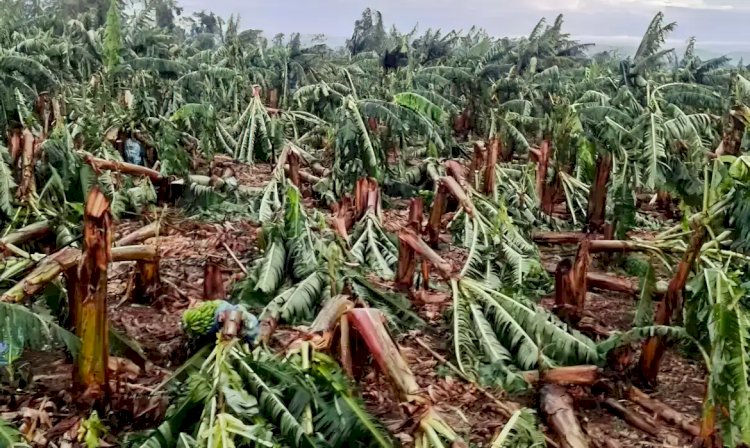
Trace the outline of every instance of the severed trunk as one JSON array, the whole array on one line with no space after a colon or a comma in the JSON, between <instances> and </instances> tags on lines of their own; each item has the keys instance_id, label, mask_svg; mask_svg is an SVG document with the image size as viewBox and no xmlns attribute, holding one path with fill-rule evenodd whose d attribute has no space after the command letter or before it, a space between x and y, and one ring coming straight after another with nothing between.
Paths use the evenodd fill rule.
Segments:
<instances>
[{"instance_id":1,"label":"severed trunk","mask_svg":"<svg viewBox=\"0 0 750 448\"><path fill-rule=\"evenodd\" d=\"M405 401L413 401L419 393L419 386L408 364L400 352L396 344L391 337L384 324L385 319L380 311L370 308L360 308L351 310L347 314L349 321L363 339L381 371L386 374L401 398Z\"/></svg>"},{"instance_id":2,"label":"severed trunk","mask_svg":"<svg viewBox=\"0 0 750 448\"><path fill-rule=\"evenodd\" d=\"M741 155L741 145L743 137L745 133L745 123L737 115L743 112L734 110L730 112L730 126L729 130L725 132L722 142L722 154L736 156Z\"/></svg>"},{"instance_id":3,"label":"severed trunk","mask_svg":"<svg viewBox=\"0 0 750 448\"><path fill-rule=\"evenodd\" d=\"M459 162L455 160L449 160L444 163L446 170L447 174L458 182L462 187L466 185L465 167Z\"/></svg>"},{"instance_id":4,"label":"severed trunk","mask_svg":"<svg viewBox=\"0 0 750 448\"><path fill-rule=\"evenodd\" d=\"M585 239L580 242L573 268L574 278L573 278L575 290L574 305L577 319L580 319L584 311L587 288L587 276L589 267L591 262L590 249L591 240Z\"/></svg>"},{"instance_id":5,"label":"severed trunk","mask_svg":"<svg viewBox=\"0 0 750 448\"><path fill-rule=\"evenodd\" d=\"M548 140L545 140L535 154L537 159L536 180L536 188L540 204L544 204L546 186L546 182L549 163L550 151L550 144Z\"/></svg>"},{"instance_id":6,"label":"severed trunk","mask_svg":"<svg viewBox=\"0 0 750 448\"><path fill-rule=\"evenodd\" d=\"M17 198L22 202L28 202L36 190L34 174L35 158L35 138L29 129L23 129L23 147L21 155L21 171L16 194Z\"/></svg>"},{"instance_id":7,"label":"severed trunk","mask_svg":"<svg viewBox=\"0 0 750 448\"><path fill-rule=\"evenodd\" d=\"M573 325L577 324L580 320L583 314L587 289L587 274L591 259L590 258L589 248L590 242L588 239L584 239L580 242L574 263L572 263L568 260L563 260L559 263L555 273L555 306L558 316L563 320Z\"/></svg>"},{"instance_id":8,"label":"severed trunk","mask_svg":"<svg viewBox=\"0 0 750 448\"><path fill-rule=\"evenodd\" d=\"M663 403L650 397L646 393L635 387L630 387L628 394L629 400L639 405L656 415L663 420L678 427L688 434L694 436L699 436L701 431L699 426L695 423L687 416Z\"/></svg>"},{"instance_id":9,"label":"severed trunk","mask_svg":"<svg viewBox=\"0 0 750 448\"><path fill-rule=\"evenodd\" d=\"M300 158L295 151L290 151L287 158L289 164L288 177L291 183L299 189L301 187L300 172Z\"/></svg>"},{"instance_id":10,"label":"severed trunk","mask_svg":"<svg viewBox=\"0 0 750 448\"><path fill-rule=\"evenodd\" d=\"M470 198L466 192L453 177L441 177L440 182L447 190L460 204L469 217L474 217L474 206Z\"/></svg>"},{"instance_id":11,"label":"severed trunk","mask_svg":"<svg viewBox=\"0 0 750 448\"><path fill-rule=\"evenodd\" d=\"M64 275L68 300L68 316L67 325L69 330L75 332L75 328L80 311L81 303L80 305L79 297L76 293L76 289L78 282L78 277L77 266L67 269L64 273Z\"/></svg>"},{"instance_id":12,"label":"severed trunk","mask_svg":"<svg viewBox=\"0 0 750 448\"><path fill-rule=\"evenodd\" d=\"M588 200L587 221L586 231L592 233L601 232L605 221L605 217L607 197L607 187L612 167L612 155L608 152L598 156L594 184L591 186Z\"/></svg>"},{"instance_id":13,"label":"severed trunk","mask_svg":"<svg viewBox=\"0 0 750 448\"><path fill-rule=\"evenodd\" d=\"M555 384L563 386L572 385L591 385L598 381L600 377L600 369L594 365L583 365L579 366L575 366L559 367L544 371L540 375L540 371L531 371L523 372L523 376L526 381L531 384L535 384L541 382L547 384Z\"/></svg>"},{"instance_id":14,"label":"severed trunk","mask_svg":"<svg viewBox=\"0 0 750 448\"><path fill-rule=\"evenodd\" d=\"M659 428L638 413L626 407L618 401L611 398L607 398L602 402L605 406L632 426L652 436L657 437L659 436Z\"/></svg>"},{"instance_id":15,"label":"severed trunk","mask_svg":"<svg viewBox=\"0 0 750 448\"><path fill-rule=\"evenodd\" d=\"M442 217L446 210L448 197L448 191L446 187L441 184L438 188L436 196L434 197L427 226L427 234L429 243L431 247L436 248L438 247L441 228Z\"/></svg>"},{"instance_id":16,"label":"severed trunk","mask_svg":"<svg viewBox=\"0 0 750 448\"><path fill-rule=\"evenodd\" d=\"M349 378L353 378L353 366L351 348L350 326L347 314L343 314L340 318L339 323L340 332L339 345L339 357L343 369Z\"/></svg>"},{"instance_id":17,"label":"severed trunk","mask_svg":"<svg viewBox=\"0 0 750 448\"><path fill-rule=\"evenodd\" d=\"M698 437L695 440L693 446L697 448L718 448L722 447L721 438L716 427L716 417L717 407L707 402L708 394L708 385L706 385L706 390L704 396L704 402L701 423Z\"/></svg>"},{"instance_id":18,"label":"severed trunk","mask_svg":"<svg viewBox=\"0 0 750 448\"><path fill-rule=\"evenodd\" d=\"M427 260L423 260L421 264L422 288L424 290L428 290L429 288L430 268L430 264Z\"/></svg>"},{"instance_id":19,"label":"severed trunk","mask_svg":"<svg viewBox=\"0 0 750 448\"><path fill-rule=\"evenodd\" d=\"M78 267L75 294L80 307L76 316L76 333L81 341L81 348L74 369L74 387L79 394L79 400L82 404L93 405L103 405L109 393L108 376L108 360L109 348L108 343L107 298L107 275L108 265L111 259L112 233L112 226L109 202L98 188L94 187L88 195L84 214L83 249Z\"/></svg>"},{"instance_id":20,"label":"severed trunk","mask_svg":"<svg viewBox=\"0 0 750 448\"><path fill-rule=\"evenodd\" d=\"M269 107L273 109L277 109L279 106L279 98L278 89L273 88L275 89L270 89L268 93L268 97Z\"/></svg>"},{"instance_id":21,"label":"severed trunk","mask_svg":"<svg viewBox=\"0 0 750 448\"><path fill-rule=\"evenodd\" d=\"M482 191L488 195L494 194L496 189L496 180L495 171L501 147L500 140L497 138L492 138L490 142L488 151L487 152L487 160L484 172L484 183Z\"/></svg>"},{"instance_id":22,"label":"severed trunk","mask_svg":"<svg viewBox=\"0 0 750 448\"><path fill-rule=\"evenodd\" d=\"M207 260L204 270L204 300L217 300L224 299L226 296L220 265L212 260Z\"/></svg>"},{"instance_id":23,"label":"severed trunk","mask_svg":"<svg viewBox=\"0 0 750 448\"><path fill-rule=\"evenodd\" d=\"M444 278L450 278L453 273L453 266L441 257L426 243L415 233L408 229L404 229L399 232L399 241L407 244L413 251L438 269L438 270Z\"/></svg>"},{"instance_id":24,"label":"severed trunk","mask_svg":"<svg viewBox=\"0 0 750 448\"><path fill-rule=\"evenodd\" d=\"M694 263L700 254L700 250L706 237L706 228L701 225L698 229L694 230L687 248L674 276L670 282L664 298L659 304L655 316L654 324L667 326L671 324L671 319L674 313L681 313L683 292ZM661 337L653 336L645 341L639 362L641 378L649 385L655 386L662 356L665 350L665 344Z\"/></svg>"},{"instance_id":25,"label":"severed trunk","mask_svg":"<svg viewBox=\"0 0 750 448\"><path fill-rule=\"evenodd\" d=\"M623 277L597 272L589 272L587 275L587 288L592 289L598 289L635 295L639 295L641 290L640 281L637 277ZM657 285L657 288L654 292L653 300L660 300L666 292L666 289Z\"/></svg>"},{"instance_id":26,"label":"severed trunk","mask_svg":"<svg viewBox=\"0 0 750 448\"><path fill-rule=\"evenodd\" d=\"M158 256L153 260L141 260L136 262L136 269L134 279L134 287L132 295L135 302L140 303L152 303L159 297L161 290L161 286L159 264L159 258Z\"/></svg>"},{"instance_id":27,"label":"severed trunk","mask_svg":"<svg viewBox=\"0 0 750 448\"><path fill-rule=\"evenodd\" d=\"M348 295L338 295L326 301L326 302L308 329L310 333L329 333L334 331L336 325L344 314L355 306Z\"/></svg>"},{"instance_id":28,"label":"severed trunk","mask_svg":"<svg viewBox=\"0 0 750 448\"><path fill-rule=\"evenodd\" d=\"M413 248L405 240L399 239L399 254L397 272L395 281L396 285L410 289L412 288L414 280L414 275L416 271L416 254Z\"/></svg>"},{"instance_id":29,"label":"severed trunk","mask_svg":"<svg viewBox=\"0 0 750 448\"><path fill-rule=\"evenodd\" d=\"M372 211L379 215L380 213L380 191L378 182L373 178L359 178L355 185L354 200L355 218L358 220L362 218L367 211Z\"/></svg>"},{"instance_id":30,"label":"severed trunk","mask_svg":"<svg viewBox=\"0 0 750 448\"><path fill-rule=\"evenodd\" d=\"M22 140L21 133L16 130L11 131L9 139L9 152L11 159L11 165L15 167L18 159L21 155L22 151Z\"/></svg>"},{"instance_id":31,"label":"severed trunk","mask_svg":"<svg viewBox=\"0 0 750 448\"><path fill-rule=\"evenodd\" d=\"M479 141L475 142L473 146L474 150L469 170L469 178L468 180L471 185L476 188L476 183L475 181L477 172L481 169L484 164L484 153L485 151L484 142Z\"/></svg>"},{"instance_id":32,"label":"severed trunk","mask_svg":"<svg viewBox=\"0 0 750 448\"><path fill-rule=\"evenodd\" d=\"M407 226L417 234L422 234L423 210L423 201L421 197L417 197L410 199L409 208L409 212Z\"/></svg>"},{"instance_id":33,"label":"severed trunk","mask_svg":"<svg viewBox=\"0 0 750 448\"><path fill-rule=\"evenodd\" d=\"M566 258L560 261L557 266L555 273L555 303L554 308L556 315L566 322L577 321L574 317L575 313L574 298L576 294L575 287L573 265L570 260Z\"/></svg>"},{"instance_id":34,"label":"severed trunk","mask_svg":"<svg viewBox=\"0 0 750 448\"><path fill-rule=\"evenodd\" d=\"M541 388L540 399L540 404L541 410L546 417L547 423L550 428L558 437L561 448L588 448L590 443L587 437L584 433L576 417L574 409L574 403L572 398L563 387L552 384L548 384Z\"/></svg>"}]
</instances>

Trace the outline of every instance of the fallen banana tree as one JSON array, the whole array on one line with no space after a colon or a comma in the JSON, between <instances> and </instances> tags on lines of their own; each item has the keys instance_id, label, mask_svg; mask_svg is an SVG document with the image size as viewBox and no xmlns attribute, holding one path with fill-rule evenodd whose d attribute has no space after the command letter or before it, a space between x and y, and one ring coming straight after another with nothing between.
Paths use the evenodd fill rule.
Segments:
<instances>
[{"instance_id":1,"label":"fallen banana tree","mask_svg":"<svg viewBox=\"0 0 750 448\"><path fill-rule=\"evenodd\" d=\"M3 293L0 297L0 301L11 302L19 302L40 292L48 284L54 280L62 273L76 275L70 270L79 263L82 255L80 250L68 246L42 259L30 273L15 285ZM156 247L151 245L131 245L158 235L159 224L155 222L123 237L115 243L116 247L111 248L111 262L130 261L141 261L153 263L158 260L158 251Z\"/></svg>"},{"instance_id":2,"label":"fallen banana tree","mask_svg":"<svg viewBox=\"0 0 750 448\"><path fill-rule=\"evenodd\" d=\"M29 225L14 231L1 238L0 239L0 261L6 252L22 255L26 255L16 247L31 240L39 239L51 233L50 221L44 220Z\"/></svg>"}]
</instances>

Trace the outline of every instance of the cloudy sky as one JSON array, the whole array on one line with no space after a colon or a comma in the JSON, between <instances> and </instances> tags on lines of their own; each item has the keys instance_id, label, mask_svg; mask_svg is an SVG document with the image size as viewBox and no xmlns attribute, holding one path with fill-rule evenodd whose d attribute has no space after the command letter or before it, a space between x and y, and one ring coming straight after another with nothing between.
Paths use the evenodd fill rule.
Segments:
<instances>
[{"instance_id":1,"label":"cloudy sky","mask_svg":"<svg viewBox=\"0 0 750 448\"><path fill-rule=\"evenodd\" d=\"M672 36L674 42L682 42L694 34L700 43L733 51L747 49L750 45L750 0L318 0L179 0L188 13L204 9L213 11L222 16L240 13L243 27L261 29L270 33L299 31L304 34L324 33L330 36L350 36L354 19L359 17L363 9L369 6L382 11L387 27L394 23L400 30L408 30L419 22L420 28L467 29L473 25L481 26L496 36L514 36L528 34L540 17L546 16L551 22L558 13L564 13L566 18L565 30L584 40L599 41L638 40L656 11L663 10L669 20L678 22L678 29Z\"/></svg>"}]
</instances>

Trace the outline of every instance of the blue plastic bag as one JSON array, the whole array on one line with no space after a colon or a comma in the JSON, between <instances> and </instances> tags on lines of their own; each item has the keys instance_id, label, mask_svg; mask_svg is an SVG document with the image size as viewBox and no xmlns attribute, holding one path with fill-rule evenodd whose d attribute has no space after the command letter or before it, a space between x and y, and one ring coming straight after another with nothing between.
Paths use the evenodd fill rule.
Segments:
<instances>
[{"instance_id":1,"label":"blue plastic bag","mask_svg":"<svg viewBox=\"0 0 750 448\"><path fill-rule=\"evenodd\" d=\"M142 166L144 163L144 151L142 145L136 139L128 138L125 142L124 154L124 158L126 162Z\"/></svg>"}]
</instances>

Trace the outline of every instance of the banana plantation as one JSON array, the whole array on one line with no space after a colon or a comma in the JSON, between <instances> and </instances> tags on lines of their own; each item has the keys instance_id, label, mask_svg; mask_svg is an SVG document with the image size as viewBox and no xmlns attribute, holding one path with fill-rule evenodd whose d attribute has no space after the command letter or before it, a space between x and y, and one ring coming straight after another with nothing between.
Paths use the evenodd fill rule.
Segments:
<instances>
[{"instance_id":1,"label":"banana plantation","mask_svg":"<svg viewBox=\"0 0 750 448\"><path fill-rule=\"evenodd\" d=\"M378 10L365 9L343 48L330 48L323 37L271 36L207 12L186 16L172 0L0 0L0 447L230 448L235 447L492 447L750 447L750 215L750 157L745 132L750 116L750 68L728 58L702 59L694 38L679 53L665 44L677 25L659 13L648 23L635 53L602 52L566 33L563 17L540 21L525 37L499 38L485 30L387 29Z\"/></svg>"}]
</instances>

